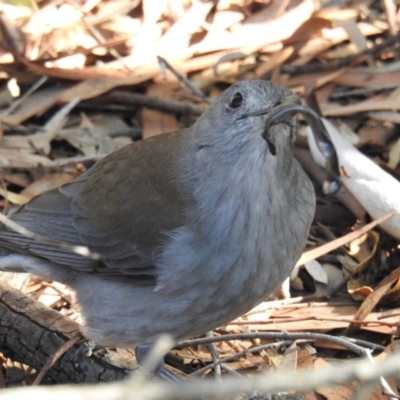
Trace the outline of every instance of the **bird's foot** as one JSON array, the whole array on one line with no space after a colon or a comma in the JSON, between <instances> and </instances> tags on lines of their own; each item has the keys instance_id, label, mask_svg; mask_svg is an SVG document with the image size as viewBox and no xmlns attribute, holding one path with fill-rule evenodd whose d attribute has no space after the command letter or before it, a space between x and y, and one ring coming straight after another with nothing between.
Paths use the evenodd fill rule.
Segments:
<instances>
[{"instance_id":1,"label":"bird's foot","mask_svg":"<svg viewBox=\"0 0 400 400\"><path fill-rule=\"evenodd\" d=\"M174 373L168 369L163 361L160 361L152 371L148 371L156 376L164 380L172 382L180 382L183 380ZM147 358L152 348L150 345L140 345L135 348L136 359L139 365L145 364Z\"/></svg>"},{"instance_id":2,"label":"bird's foot","mask_svg":"<svg viewBox=\"0 0 400 400\"><path fill-rule=\"evenodd\" d=\"M93 353L103 349L106 347L98 345L89 339L82 337L82 339L79 344L79 346L74 355L74 363L77 367L79 365L79 361L84 358L88 358L92 356Z\"/></svg>"}]
</instances>

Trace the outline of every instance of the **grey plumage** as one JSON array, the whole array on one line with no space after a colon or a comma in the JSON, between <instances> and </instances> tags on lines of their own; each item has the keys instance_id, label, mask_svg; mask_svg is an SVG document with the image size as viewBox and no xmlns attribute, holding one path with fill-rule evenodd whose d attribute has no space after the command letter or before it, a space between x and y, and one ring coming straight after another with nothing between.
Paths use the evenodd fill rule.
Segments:
<instances>
[{"instance_id":1,"label":"grey plumage","mask_svg":"<svg viewBox=\"0 0 400 400\"><path fill-rule=\"evenodd\" d=\"M38 243L0 226L0 269L32 273L69 284L76 291L85 321L84 333L98 344L126 347L152 342L159 333L168 332L177 340L200 334L236 318L266 298L288 275L304 248L314 211L314 195L311 183L293 156L292 149L296 126L295 119L271 127L270 145L262 137L266 116L273 107L292 94L287 88L264 81L244 81L230 87L219 97L191 128L134 143L107 156L76 180L35 198L11 216L14 221L36 233L73 244L84 245L102 256L102 261L96 261ZM276 155L271 154L271 144L276 150Z\"/></svg>"}]
</instances>

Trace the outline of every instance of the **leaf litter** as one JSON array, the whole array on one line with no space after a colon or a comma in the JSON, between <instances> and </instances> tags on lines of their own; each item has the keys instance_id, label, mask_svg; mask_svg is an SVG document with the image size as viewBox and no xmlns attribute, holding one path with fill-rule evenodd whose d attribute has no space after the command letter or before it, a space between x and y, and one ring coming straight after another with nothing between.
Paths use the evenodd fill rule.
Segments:
<instances>
[{"instance_id":1,"label":"leaf litter","mask_svg":"<svg viewBox=\"0 0 400 400\"><path fill-rule=\"evenodd\" d=\"M224 0L215 3L190 0L155 2L149 0L66 2L5 2L1 5L0 28L3 46L0 51L0 111L1 133L0 156L1 180L0 201L5 210L24 203L35 195L77 177L101 157L133 141L191 125L207 105L168 71L163 79L157 57L162 56L194 86L214 98L228 85L242 79L267 79L286 85L329 120L336 131L355 140L354 154L340 162L351 192L328 198L324 197L320 185L324 172L312 159L304 134L299 134L295 152L303 152L308 160L306 170L314 180L318 197L317 211L306 250L292 275L292 297L266 301L243 317L215 331L216 336L234 333L279 331L325 333L333 337L344 336L375 345L375 358L384 358L398 346L400 279L399 273L400 245L396 226L387 232L366 218L387 218L398 202L396 196L389 200L395 186L390 184L385 195L384 182L399 184L400 170L398 143L400 116L399 85L400 9L395 1L368 2L368 6L355 1L317 3L310 0L275 2ZM229 367L244 374L266 369L319 368L327 364L346 362L350 351L330 341L298 340L283 345L271 339L246 339L217 342L220 358L243 354L226 362ZM79 320L79 313L70 290L55 282L43 282L34 277L27 280L10 277L18 288L66 315ZM213 361L204 344L173 351L193 372ZM309 399L351 399L362 384L354 383L333 388L317 388L304 396ZM377 385L365 398L376 399L387 398ZM254 353L250 350L261 345L272 346ZM394 392L399 382L389 381ZM365 175L357 176L357 168Z\"/></svg>"}]
</instances>

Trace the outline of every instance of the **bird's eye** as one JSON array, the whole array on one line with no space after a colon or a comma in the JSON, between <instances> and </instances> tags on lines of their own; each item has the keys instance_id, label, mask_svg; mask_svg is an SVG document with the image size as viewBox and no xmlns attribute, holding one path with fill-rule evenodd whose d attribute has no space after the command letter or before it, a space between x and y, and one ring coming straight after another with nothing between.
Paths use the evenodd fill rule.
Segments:
<instances>
[{"instance_id":1,"label":"bird's eye","mask_svg":"<svg viewBox=\"0 0 400 400\"><path fill-rule=\"evenodd\" d=\"M235 109L240 107L242 105L243 101L243 96L241 95L242 94L238 92L234 94L229 103L229 105L230 107Z\"/></svg>"}]
</instances>

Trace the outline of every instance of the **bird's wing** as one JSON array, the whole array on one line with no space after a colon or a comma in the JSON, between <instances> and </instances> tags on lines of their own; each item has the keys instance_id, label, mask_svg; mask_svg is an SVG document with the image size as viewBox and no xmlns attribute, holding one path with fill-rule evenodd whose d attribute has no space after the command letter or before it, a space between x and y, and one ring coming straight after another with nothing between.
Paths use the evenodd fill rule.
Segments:
<instances>
[{"instance_id":1,"label":"bird's wing","mask_svg":"<svg viewBox=\"0 0 400 400\"><path fill-rule=\"evenodd\" d=\"M76 245L85 245L92 251L101 255L102 263L51 246L42 244L18 234L2 226L0 230L0 242L9 241L38 256L83 271L89 271L112 276L155 276L154 255L169 232L185 224L185 211L191 200L189 195L185 193L184 184L177 180L179 165L173 160L180 159L182 131L162 136L154 140L149 139L124 147L101 160L78 179L35 198L21 208L11 217L15 222L36 233L46 237Z\"/></svg>"}]
</instances>

